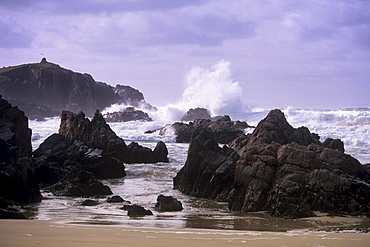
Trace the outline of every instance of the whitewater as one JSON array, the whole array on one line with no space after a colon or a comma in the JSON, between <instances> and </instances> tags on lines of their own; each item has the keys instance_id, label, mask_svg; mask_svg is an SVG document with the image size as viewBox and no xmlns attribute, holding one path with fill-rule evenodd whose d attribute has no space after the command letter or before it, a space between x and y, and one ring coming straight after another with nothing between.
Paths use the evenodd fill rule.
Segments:
<instances>
[{"instance_id":1,"label":"whitewater","mask_svg":"<svg viewBox=\"0 0 370 247\"><path fill-rule=\"evenodd\" d=\"M227 207L227 203L223 203L191 197L173 189L172 179L185 163L187 154L188 144L176 143L174 132L169 124L180 120L189 108L202 107L208 109L212 116L228 115L234 120L246 121L249 125L256 126L268 113L271 109L248 106L244 103L242 90L238 82L233 81L230 72L230 63L226 61L221 61L209 69L196 67L189 71L185 79L186 88L181 99L177 102L160 107L156 110L149 111L144 109L154 121L150 122L133 121L108 123L119 137L123 138L128 145L132 140L153 149L158 141L165 141L169 152L169 163L145 164L125 164L126 178L103 180L103 183L109 186L115 195L118 195L131 202L152 210L155 215L138 218L129 218L123 210L119 209L119 205L110 204L105 202L106 198L95 198L102 203L94 207L79 206L83 198L57 197L51 194L43 193L45 199L40 203L29 206L34 213L33 218L41 220L57 218L66 218L73 222L78 222L108 224L120 224L133 226L183 228L229 229L242 230L265 230L278 229L283 231L321 227L322 223L315 221L276 219L260 213L241 214L230 212ZM370 163L370 107L339 109L301 109L293 107L281 108L289 123L295 128L305 126L312 132L319 135L322 142L327 138L341 139L344 143L346 153L351 155L364 164ZM32 131L32 145L34 150L50 135L59 131L60 117L53 117L40 122L32 120L28 122ZM174 196L182 202L184 208L183 212L160 213L154 211L157 196L161 194ZM101 111L105 113L123 110L128 106L122 105L113 105ZM146 134L147 130L155 130L167 126L165 131ZM244 133L251 133L254 128L248 128ZM338 227L349 227L344 223L340 223ZM327 229L334 226L324 224Z\"/></svg>"}]
</instances>

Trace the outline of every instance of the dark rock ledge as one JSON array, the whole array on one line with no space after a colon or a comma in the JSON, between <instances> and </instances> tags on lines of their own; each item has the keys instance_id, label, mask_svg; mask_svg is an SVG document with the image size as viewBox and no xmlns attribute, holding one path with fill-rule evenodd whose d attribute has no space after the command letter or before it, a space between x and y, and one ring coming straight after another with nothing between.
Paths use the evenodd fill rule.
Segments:
<instances>
[{"instance_id":1,"label":"dark rock ledge","mask_svg":"<svg viewBox=\"0 0 370 247\"><path fill-rule=\"evenodd\" d=\"M314 216L314 210L335 215L343 214L354 215L370 215L370 166L361 164L358 160L344 153L343 143L339 140L328 139L321 144L318 135L310 133L306 127L294 128L287 122L283 113L279 110L272 110L258 125L252 134L242 135L237 138L227 147L219 148L210 130L203 127L197 128L193 133L189 148L187 162L174 179L174 187L187 194L194 196L214 199L229 202L230 210L243 212L264 211L273 216L288 218L296 218Z\"/></svg>"}]
</instances>

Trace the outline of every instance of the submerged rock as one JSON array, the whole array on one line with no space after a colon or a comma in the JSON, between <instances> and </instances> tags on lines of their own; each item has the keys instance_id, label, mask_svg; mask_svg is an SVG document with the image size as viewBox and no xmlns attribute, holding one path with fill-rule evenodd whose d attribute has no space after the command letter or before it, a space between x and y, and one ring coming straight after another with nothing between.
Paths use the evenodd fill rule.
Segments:
<instances>
[{"instance_id":1,"label":"submerged rock","mask_svg":"<svg viewBox=\"0 0 370 247\"><path fill-rule=\"evenodd\" d=\"M234 173L221 173L211 172L220 167L220 161L214 158L226 152L215 145L215 141L210 134L204 134L205 130L195 132L189 147L189 154L185 164L174 180L175 187L187 194L208 198L218 198L207 192L210 185L219 174L218 181L222 181L234 174L223 191L228 193L229 209L236 211L248 212L255 211L266 211L269 215L287 218L295 218L313 216L315 211L319 211L334 214L368 215L370 211L370 167L359 163L355 158L343 153L341 141L328 141L324 144L320 143L318 136L309 132L306 127L294 128L287 122L283 113L279 110L273 110L258 125L252 134L239 136L229 145L240 157L231 160L229 167L234 168ZM226 158L236 157L234 152L230 151ZM215 183L220 186L222 182Z\"/></svg>"},{"instance_id":2,"label":"submerged rock","mask_svg":"<svg viewBox=\"0 0 370 247\"><path fill-rule=\"evenodd\" d=\"M147 113L140 110L136 110L132 107L127 107L125 111L109 113L107 113L103 115L104 119L108 122L119 122L138 121L153 121Z\"/></svg>"},{"instance_id":3,"label":"submerged rock","mask_svg":"<svg viewBox=\"0 0 370 247\"><path fill-rule=\"evenodd\" d=\"M122 207L122 209L128 211L127 215L131 217L143 217L149 215L153 215L153 213L149 210L148 210L141 206L137 205L126 205Z\"/></svg>"}]
</instances>

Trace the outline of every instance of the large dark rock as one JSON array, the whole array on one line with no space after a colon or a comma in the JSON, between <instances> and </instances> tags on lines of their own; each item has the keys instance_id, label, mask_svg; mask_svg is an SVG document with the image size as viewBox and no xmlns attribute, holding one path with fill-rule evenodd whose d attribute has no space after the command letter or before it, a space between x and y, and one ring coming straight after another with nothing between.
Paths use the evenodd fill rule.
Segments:
<instances>
[{"instance_id":1,"label":"large dark rock","mask_svg":"<svg viewBox=\"0 0 370 247\"><path fill-rule=\"evenodd\" d=\"M157 198L157 202L155 206L155 209L160 212L181 211L183 210L182 203L175 198L171 196L169 196L159 195Z\"/></svg>"},{"instance_id":2,"label":"large dark rock","mask_svg":"<svg viewBox=\"0 0 370 247\"><path fill-rule=\"evenodd\" d=\"M107 113L103 115L104 119L108 122L119 122L138 121L153 121L148 114L140 110L135 110L135 108L131 107L127 107L125 111L121 112L119 112Z\"/></svg>"},{"instance_id":3,"label":"large dark rock","mask_svg":"<svg viewBox=\"0 0 370 247\"><path fill-rule=\"evenodd\" d=\"M229 193L229 206L231 210L244 212L259 211L264 211L273 216L289 218L295 218L313 216L315 211L319 211L334 214L368 215L370 211L370 166L361 164L351 156L344 154L341 142L337 140L329 140L324 144L320 143L318 136L309 132L306 127L294 128L287 122L283 113L279 110L272 110L265 119L260 122L252 134L240 136L230 143L230 148L238 152L240 157L236 163L232 187ZM202 146L196 148L192 147L193 141L189 147L189 154L185 165L178 174L174 181L176 187L186 193L193 194L193 187L204 192L197 192L193 195L209 198L215 198L206 193L206 184L210 181L209 177L203 175L205 171L213 169L220 164L211 160L218 155L217 148L213 148L217 153L207 155ZM199 133L194 133L193 139L201 138L203 143L214 143L212 136ZM187 173L193 174L186 176L190 182L177 184ZM201 159L197 153L205 155ZM198 178L193 182L190 177ZM210 160L207 164L203 160ZM225 178L230 175L227 172Z\"/></svg>"},{"instance_id":4,"label":"large dark rock","mask_svg":"<svg viewBox=\"0 0 370 247\"><path fill-rule=\"evenodd\" d=\"M113 104L128 104L134 106L142 106L152 108L149 104L145 102L144 98L141 92L129 86L118 85L113 87L104 83L95 81L91 75L78 73L61 67L56 64L48 62L44 59L39 63L27 64L9 67L0 68L0 93L13 104L18 105L20 109L24 110L27 116L38 119L43 117L56 116L60 115L60 112L65 109L76 112L83 111L89 116L93 115L96 109L103 109Z\"/></svg>"},{"instance_id":5,"label":"large dark rock","mask_svg":"<svg viewBox=\"0 0 370 247\"><path fill-rule=\"evenodd\" d=\"M213 136L213 134L208 128L199 127L194 130L189 147L187 159L183 168L179 171L174 179L174 188L178 189L186 194L198 197L214 199L221 201L225 201L228 199L233 188L235 173L235 166L239 156L234 150L225 146L220 148Z\"/></svg>"}]
</instances>

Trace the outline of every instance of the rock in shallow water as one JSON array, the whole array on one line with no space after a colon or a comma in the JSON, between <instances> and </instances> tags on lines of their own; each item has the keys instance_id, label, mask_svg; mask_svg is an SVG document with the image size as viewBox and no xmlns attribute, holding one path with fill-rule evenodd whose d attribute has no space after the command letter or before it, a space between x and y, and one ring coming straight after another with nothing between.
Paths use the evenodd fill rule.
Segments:
<instances>
[{"instance_id":1,"label":"rock in shallow water","mask_svg":"<svg viewBox=\"0 0 370 247\"><path fill-rule=\"evenodd\" d=\"M185 165L174 179L174 186L185 193L194 196L229 201L230 210L246 212L255 211L264 211L273 216L288 218L295 218L313 216L313 210L335 214L366 215L370 213L370 166L362 165L354 158L343 153L339 141L320 144L318 135L310 133L308 129L304 127L295 129L287 122L283 113L279 110L273 110L258 125L252 134L240 136L231 143L229 152L219 148L209 130L201 129L194 132L189 147L188 157Z\"/></svg>"}]
</instances>

